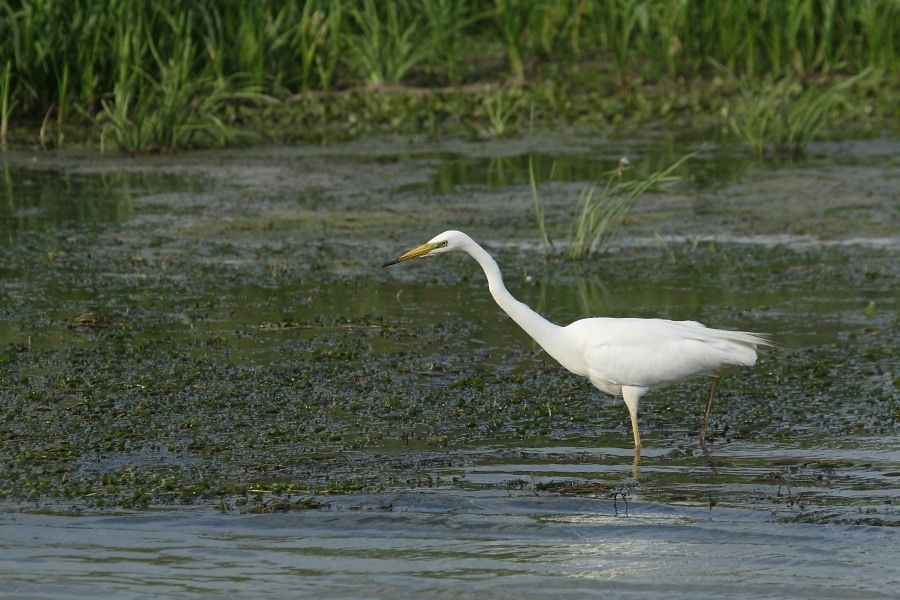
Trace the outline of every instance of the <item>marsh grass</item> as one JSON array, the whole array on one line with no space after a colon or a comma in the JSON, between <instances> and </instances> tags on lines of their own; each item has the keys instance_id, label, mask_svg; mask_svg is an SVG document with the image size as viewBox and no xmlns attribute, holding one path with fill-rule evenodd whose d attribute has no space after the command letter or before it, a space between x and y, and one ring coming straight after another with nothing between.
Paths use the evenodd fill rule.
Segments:
<instances>
[{"instance_id":1,"label":"marsh grass","mask_svg":"<svg viewBox=\"0 0 900 600\"><path fill-rule=\"evenodd\" d=\"M194 78L192 66L196 60L196 50L189 35L174 38L179 42L166 57L152 40L137 48L128 48L129 38L121 38L124 45L120 57L125 57L119 69L120 78L115 85L112 98L102 100L102 109L97 117L101 150L114 148L131 151L142 151L200 146L222 146L238 137L238 130L223 120L224 108L231 102L246 100L261 102L268 99L246 83L233 84L230 80L222 82L210 75ZM151 54L156 77L126 62L133 52ZM172 22L173 28L190 28L189 22L182 20Z\"/></svg>"},{"instance_id":2,"label":"marsh grass","mask_svg":"<svg viewBox=\"0 0 900 600\"><path fill-rule=\"evenodd\" d=\"M485 18L484 12L477 12L468 0L425 0L420 4L428 23L428 34L431 40L431 55L435 58L440 57L440 61L431 61L430 69L440 81L442 72L445 80L452 84L458 84L464 79L461 67L466 41L462 34L465 28Z\"/></svg>"},{"instance_id":3,"label":"marsh grass","mask_svg":"<svg viewBox=\"0 0 900 600\"><path fill-rule=\"evenodd\" d=\"M9 118L15 107L15 102L11 100L11 83L12 61L8 60L0 77L0 144L6 145L8 136Z\"/></svg>"},{"instance_id":4,"label":"marsh grass","mask_svg":"<svg viewBox=\"0 0 900 600\"><path fill-rule=\"evenodd\" d=\"M69 87L69 67L66 63L63 67L57 83L58 99L56 103L57 108L56 117L56 123L57 137L56 142L58 146L63 146L65 136L64 129L67 122L67 109L69 105L68 99Z\"/></svg>"},{"instance_id":5,"label":"marsh grass","mask_svg":"<svg viewBox=\"0 0 900 600\"><path fill-rule=\"evenodd\" d=\"M674 175L675 170L696 153L691 153L679 159L667 167L641 177L633 178L626 178L627 159L622 159L617 169L608 173L606 183L600 192L597 184L586 186L580 194L574 218L570 226L566 255L569 259L586 259L595 253L598 249L612 240L639 198L646 193L676 181L680 178Z\"/></svg>"},{"instance_id":6,"label":"marsh grass","mask_svg":"<svg viewBox=\"0 0 900 600\"><path fill-rule=\"evenodd\" d=\"M848 91L868 74L864 72L857 76L827 87L812 86L804 89L799 82L787 80L766 84L757 89L745 89L736 101L730 121L731 128L747 146L754 157L761 158L767 154L775 158L800 154L808 142L818 136L832 117L840 112L848 103Z\"/></svg>"},{"instance_id":7,"label":"marsh grass","mask_svg":"<svg viewBox=\"0 0 900 600\"><path fill-rule=\"evenodd\" d=\"M170 93L174 82L170 75L165 75L159 82L146 77L141 87L141 94L134 95L130 89L117 85L112 100L103 100L103 108L97 119L100 130L100 145L102 150L113 148L131 151L151 151L166 148L185 148L200 145L223 145L236 136L235 131L224 123L219 116L219 108L231 98L226 91L215 86L211 78L195 80L184 86L179 86L177 93Z\"/></svg>"},{"instance_id":8,"label":"marsh grass","mask_svg":"<svg viewBox=\"0 0 900 600\"><path fill-rule=\"evenodd\" d=\"M681 179L673 173L684 163L696 154L695 152L686 155L666 167L640 177L627 177L628 158L622 157L617 168L604 174L605 184L593 183L585 186L579 194L573 218L570 224L564 255L571 260L583 260L589 258L615 238L620 228L639 198L648 192L660 189ZM529 173L536 221L546 250L555 250L547 232L544 213L532 165L529 160Z\"/></svg>"},{"instance_id":9,"label":"marsh grass","mask_svg":"<svg viewBox=\"0 0 900 600\"><path fill-rule=\"evenodd\" d=\"M686 78L760 78L812 80L819 75L846 77L870 68L895 87L900 33L900 4L896 0L763 2L753 0L672 2L665 0L609 0L557 2L542 0L397 0L274 0L262 3L233 0L184 0L63 2L46 0L0 0L0 69L11 64L5 90L8 122L14 99L17 117L38 123L54 105L52 123L58 142L73 120L93 124L98 114L127 98L128 118L117 121L128 127L140 126L132 114L137 106L149 106L148 94L160 102L163 94L183 95L182 89L169 86L161 65L191 47L193 60L185 68L196 94L227 88L234 92L255 91L280 100L309 92L411 82L420 87L533 81L533 76L558 71L560 64L597 71L623 90ZM196 113L187 111L184 124L171 117L162 120L171 127L195 129ZM156 138L197 143L200 137L172 133ZM227 102L205 107L228 111ZM218 143L220 134L204 137ZM185 106L178 98L164 101Z\"/></svg>"},{"instance_id":10,"label":"marsh grass","mask_svg":"<svg viewBox=\"0 0 900 600\"><path fill-rule=\"evenodd\" d=\"M506 136L515 132L515 127L520 117L524 102L524 96L521 90L517 88L491 90L482 98L482 104L487 121L487 125L481 128L482 135L491 138L497 138Z\"/></svg>"},{"instance_id":11,"label":"marsh grass","mask_svg":"<svg viewBox=\"0 0 900 600\"><path fill-rule=\"evenodd\" d=\"M620 85L626 83L631 67L632 48L634 44L634 39L639 33L649 30L649 14L647 4L640 0L617 0L607 6L613 10L602 11L602 23L605 34L605 46L611 50L615 59L616 71Z\"/></svg>"},{"instance_id":12,"label":"marsh grass","mask_svg":"<svg viewBox=\"0 0 900 600\"><path fill-rule=\"evenodd\" d=\"M327 91L331 85L341 52L343 13L341 9L341 0L332 0L322 3L308 2L303 5L299 26L295 34L295 43L300 53L300 91L307 92L314 86Z\"/></svg>"},{"instance_id":13,"label":"marsh grass","mask_svg":"<svg viewBox=\"0 0 900 600\"><path fill-rule=\"evenodd\" d=\"M517 84L525 81L525 69L524 56L527 50L529 27L542 19L540 15L543 11L543 3L532 0L495 0L495 22L501 38L504 43L511 77Z\"/></svg>"},{"instance_id":14,"label":"marsh grass","mask_svg":"<svg viewBox=\"0 0 900 600\"><path fill-rule=\"evenodd\" d=\"M529 154L528 166L529 180L535 214L536 221L541 237L542 243L546 251L555 251L555 247L547 231L545 218L534 171L533 156Z\"/></svg>"},{"instance_id":15,"label":"marsh grass","mask_svg":"<svg viewBox=\"0 0 900 600\"><path fill-rule=\"evenodd\" d=\"M361 4L348 8L348 15L356 30L346 37L347 63L367 84L376 85L400 82L408 72L428 57L431 51L433 38L428 37L424 18L417 12L415 4L407 1L377 2L373 0L361 0Z\"/></svg>"}]
</instances>

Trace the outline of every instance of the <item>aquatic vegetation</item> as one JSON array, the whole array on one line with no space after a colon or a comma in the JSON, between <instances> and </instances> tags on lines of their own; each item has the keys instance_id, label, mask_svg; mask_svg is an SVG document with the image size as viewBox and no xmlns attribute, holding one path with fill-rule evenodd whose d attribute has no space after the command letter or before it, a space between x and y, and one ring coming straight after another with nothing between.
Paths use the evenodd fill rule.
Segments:
<instances>
[{"instance_id":1,"label":"aquatic vegetation","mask_svg":"<svg viewBox=\"0 0 900 600\"><path fill-rule=\"evenodd\" d=\"M102 108L96 119L101 149L112 147L132 151L165 148L182 148L200 145L222 145L238 136L236 129L224 121L224 108L228 103L238 100L265 100L253 87L230 80L216 80L211 75L195 76L193 66L197 59L197 49L190 35L191 22L183 15L169 22L175 44L166 54L153 39L144 40L124 33L119 37L118 78L114 86L112 97L101 100ZM146 71L141 66L146 56L152 60L152 70Z\"/></svg>"},{"instance_id":2,"label":"aquatic vegetation","mask_svg":"<svg viewBox=\"0 0 900 600\"><path fill-rule=\"evenodd\" d=\"M670 165L644 176L626 178L625 174L630 162L626 157L622 157L617 168L607 173L605 186L598 192L598 183L588 184L581 190L569 228L565 250L565 256L576 261L588 258L613 239L637 201L643 194L676 181L680 178L672 174L684 163L697 153L689 153ZM553 249L547 232L543 207L538 191L531 162L529 162L529 174L536 222L545 248Z\"/></svg>"},{"instance_id":3,"label":"aquatic vegetation","mask_svg":"<svg viewBox=\"0 0 900 600\"><path fill-rule=\"evenodd\" d=\"M306 2L303 6L296 35L296 41L300 55L301 65L299 80L300 91L308 91L315 86L327 92L331 85L341 52L343 15L341 0L330 0L326 2Z\"/></svg>"},{"instance_id":4,"label":"aquatic vegetation","mask_svg":"<svg viewBox=\"0 0 900 600\"><path fill-rule=\"evenodd\" d=\"M459 84L463 78L461 66L466 39L462 35L465 28L480 19L481 15L473 12L468 0L424 0L419 3L428 23L431 52L431 58L435 64L430 70L436 73L442 69L448 83Z\"/></svg>"},{"instance_id":5,"label":"aquatic vegetation","mask_svg":"<svg viewBox=\"0 0 900 600\"><path fill-rule=\"evenodd\" d=\"M495 0L497 27L504 42L510 73L514 81L521 83L525 81L525 66L522 58L526 51L529 23L542 8L542 3L535 0Z\"/></svg>"},{"instance_id":6,"label":"aquatic vegetation","mask_svg":"<svg viewBox=\"0 0 900 600\"><path fill-rule=\"evenodd\" d=\"M5 145L7 141L8 134L9 118L15 106L15 101L11 102L11 87L10 82L12 62L8 60L3 71L2 76L0 76L0 144Z\"/></svg>"},{"instance_id":7,"label":"aquatic vegetation","mask_svg":"<svg viewBox=\"0 0 900 600\"><path fill-rule=\"evenodd\" d=\"M546 97L538 114L546 121L597 113L601 122L617 112L603 105L612 91L623 90L625 99L666 86L681 89L683 80L784 78L847 77L869 68L884 77L889 93L877 97L888 106L896 95L897 42L900 7L895 1L757 3L749 0L681 2L624 0L554 3L537 0L496 0L491 3L450 0L379 2L372 0L286 0L246 3L235 0L198 2L101 0L86 3L9 0L0 3L0 69L10 65L6 96L16 103L16 116L32 124L47 118L43 141L58 143L78 130L73 125L93 125L97 138L103 129L95 117L123 99L142 104L148 81L162 82L161 64L178 59L177 50L193 48L193 59L185 66L189 81L214 81L213 90L228 86L234 92L258 92L279 100L305 98L312 92L341 92L375 84L415 84L409 95L411 110L434 108L421 90L438 91L449 82L463 99L438 113L466 117L483 111L480 95L467 103L467 97L486 83L529 82L529 93ZM282 108L290 121L317 122L321 104L307 100ZM341 101L330 111L341 121L369 119L354 102ZM156 103L182 104L180 89L164 86L153 96ZM217 144L230 137L211 130L208 135L190 137L189 144ZM579 86L594 86L585 93L593 102L570 103ZM119 127L138 127L130 116L112 113ZM270 106L252 107L270 121L275 119ZM218 104L216 117L224 122L231 108ZM591 83L569 75L587 72L597 79ZM167 143L180 143L186 136L166 134ZM166 120L166 127L193 128ZM202 96L209 90L201 85L193 95Z\"/></svg>"},{"instance_id":8,"label":"aquatic vegetation","mask_svg":"<svg viewBox=\"0 0 900 600\"><path fill-rule=\"evenodd\" d=\"M540 233L543 246L547 250L553 250L555 249L547 231L543 209L539 194L534 172L533 156L529 155L528 166L529 180L536 222Z\"/></svg>"},{"instance_id":9,"label":"aquatic vegetation","mask_svg":"<svg viewBox=\"0 0 900 600\"><path fill-rule=\"evenodd\" d=\"M736 101L730 121L732 129L744 142L756 158L761 158L768 148L773 156L796 154L802 152L804 146L821 132L832 117L848 104L848 92L865 74L858 76L827 87L812 86L805 89L799 82L787 80L765 85L760 89L746 89Z\"/></svg>"},{"instance_id":10,"label":"aquatic vegetation","mask_svg":"<svg viewBox=\"0 0 900 600\"><path fill-rule=\"evenodd\" d=\"M492 91L485 95L482 102L488 125L480 129L482 134L492 138L501 137L511 134L515 123L523 105L523 98L521 92L516 89L501 89Z\"/></svg>"},{"instance_id":11,"label":"aquatic vegetation","mask_svg":"<svg viewBox=\"0 0 900 600\"><path fill-rule=\"evenodd\" d=\"M430 43L423 20L416 6L406 1L378 3L374 0L361 0L360 5L351 5L348 9L349 22L356 27L346 35L347 63L352 71L358 74L367 84L376 85L400 82L408 72L424 60L431 52Z\"/></svg>"},{"instance_id":12,"label":"aquatic vegetation","mask_svg":"<svg viewBox=\"0 0 900 600\"><path fill-rule=\"evenodd\" d=\"M631 56L635 37L641 30L645 30L649 27L647 7L646 3L636 0L618 0L614 2L609 2L607 8L613 9L602 11L601 21L603 29L604 45L611 50L615 60L616 70L620 84L624 84L631 71Z\"/></svg>"},{"instance_id":13,"label":"aquatic vegetation","mask_svg":"<svg viewBox=\"0 0 900 600\"><path fill-rule=\"evenodd\" d=\"M574 219L571 223L566 250L566 256L571 259L586 259L614 238L619 228L641 196L648 192L680 179L672 173L695 153L691 153L681 158L669 166L642 177L625 179L625 175L629 162L626 157L621 158L618 168L609 174L605 186L598 196L596 183L586 186L580 194Z\"/></svg>"},{"instance_id":14,"label":"aquatic vegetation","mask_svg":"<svg viewBox=\"0 0 900 600\"><path fill-rule=\"evenodd\" d=\"M132 151L158 150L164 148L186 148L200 146L223 146L239 137L242 133L236 127L225 122L222 112L227 105L240 100L264 101L265 97L249 91L234 92L218 86L211 78L181 80L175 71L164 69L160 81L146 80L140 85L141 94L135 95L124 86L116 85L112 99L103 101L103 108L95 120L100 130L99 138L101 150L115 148Z\"/></svg>"}]
</instances>

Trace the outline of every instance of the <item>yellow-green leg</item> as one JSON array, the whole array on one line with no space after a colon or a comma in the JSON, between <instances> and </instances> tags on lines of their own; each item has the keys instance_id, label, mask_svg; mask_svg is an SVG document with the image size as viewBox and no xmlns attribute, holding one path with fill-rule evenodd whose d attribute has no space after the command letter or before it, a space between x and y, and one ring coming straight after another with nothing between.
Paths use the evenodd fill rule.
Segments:
<instances>
[{"instance_id":1,"label":"yellow-green leg","mask_svg":"<svg viewBox=\"0 0 900 600\"><path fill-rule=\"evenodd\" d=\"M639 432L639 428L637 418L635 413L631 413L631 421L632 429L633 433L634 445L636 449L641 449L641 441Z\"/></svg>"},{"instance_id":2,"label":"yellow-green leg","mask_svg":"<svg viewBox=\"0 0 900 600\"><path fill-rule=\"evenodd\" d=\"M647 390L645 388L630 386L622 386L623 399L629 411L631 422L635 448L641 449L641 441L637 419L638 407L640 398Z\"/></svg>"}]
</instances>

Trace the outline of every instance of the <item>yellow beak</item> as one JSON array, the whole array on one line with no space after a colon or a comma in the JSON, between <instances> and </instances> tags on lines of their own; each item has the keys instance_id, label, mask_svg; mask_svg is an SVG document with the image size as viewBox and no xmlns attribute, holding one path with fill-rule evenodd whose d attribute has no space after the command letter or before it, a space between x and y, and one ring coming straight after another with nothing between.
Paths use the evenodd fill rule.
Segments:
<instances>
[{"instance_id":1,"label":"yellow beak","mask_svg":"<svg viewBox=\"0 0 900 600\"><path fill-rule=\"evenodd\" d=\"M418 257L424 256L440 245L432 243L426 243L410 250L395 259L385 263L381 266L385 267Z\"/></svg>"}]
</instances>

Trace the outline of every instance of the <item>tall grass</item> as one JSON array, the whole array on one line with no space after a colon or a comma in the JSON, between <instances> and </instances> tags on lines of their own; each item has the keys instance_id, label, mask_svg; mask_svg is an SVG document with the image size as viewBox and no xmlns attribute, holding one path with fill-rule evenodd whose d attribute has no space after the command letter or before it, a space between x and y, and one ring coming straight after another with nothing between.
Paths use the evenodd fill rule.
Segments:
<instances>
[{"instance_id":1,"label":"tall grass","mask_svg":"<svg viewBox=\"0 0 900 600\"><path fill-rule=\"evenodd\" d=\"M347 36L346 43L349 65L366 83L375 85L400 82L406 74L425 59L431 51L432 38L428 37L424 20L413 2L401 0L378 2L374 0L362 0L358 6L349 6L348 15L356 30Z\"/></svg>"},{"instance_id":2,"label":"tall grass","mask_svg":"<svg viewBox=\"0 0 900 600\"><path fill-rule=\"evenodd\" d=\"M237 137L237 130L223 121L223 108L230 102L244 100L265 101L266 97L258 92L259 73L246 73L244 81L236 82L234 76L223 79L210 73L195 75L195 65L198 61L198 51L191 33L193 23L185 13L177 15L163 14L166 25L174 34L168 38L172 43L169 48L150 38L145 38L128 29L119 32L117 38L118 52L117 77L111 97L101 99L102 108L96 119L100 130L100 149L111 147L132 151L223 145Z\"/></svg>"},{"instance_id":3,"label":"tall grass","mask_svg":"<svg viewBox=\"0 0 900 600\"><path fill-rule=\"evenodd\" d=\"M556 250L548 233L546 226L545 218L534 171L533 156L529 155L528 165L529 179L536 221L544 248L547 250Z\"/></svg>"},{"instance_id":4,"label":"tall grass","mask_svg":"<svg viewBox=\"0 0 900 600\"><path fill-rule=\"evenodd\" d=\"M11 101L11 76L12 66L11 61L8 60L0 77L0 145L6 146L8 135L9 117L15 106L14 101Z\"/></svg>"},{"instance_id":5,"label":"tall grass","mask_svg":"<svg viewBox=\"0 0 900 600\"><path fill-rule=\"evenodd\" d=\"M325 2L306 2L303 7L299 24L294 34L294 40L300 55L300 66L299 89L305 93L315 86L326 91L330 88L341 51L341 29L343 22L343 14L341 8L341 0L329 0Z\"/></svg>"},{"instance_id":6,"label":"tall grass","mask_svg":"<svg viewBox=\"0 0 900 600\"><path fill-rule=\"evenodd\" d=\"M684 156L667 167L642 177L626 178L627 159L622 159L617 169L609 173L605 185L600 192L596 183L585 187L580 195L577 206L575 216L570 226L566 255L569 259L587 259L615 237L620 227L631 211L638 199L646 193L680 179L672 173L694 154Z\"/></svg>"},{"instance_id":7,"label":"tall grass","mask_svg":"<svg viewBox=\"0 0 900 600\"><path fill-rule=\"evenodd\" d=\"M159 81L146 78L139 86L140 93L134 96L129 88L117 84L112 99L103 101L103 107L97 118L101 150L112 148L131 151L157 151L167 148L181 148L223 146L237 139L243 132L225 121L222 115L227 104L244 99L261 100L266 99L245 89L239 93L218 85L212 77L183 80L177 68L165 69Z\"/></svg>"},{"instance_id":8,"label":"tall grass","mask_svg":"<svg viewBox=\"0 0 900 600\"><path fill-rule=\"evenodd\" d=\"M186 67L196 95L228 87L233 93L251 89L279 99L311 91L384 83L414 83L419 87L512 80L524 82L543 65L580 63L610 75L621 85L671 78L716 76L725 71L737 77L802 78L825 74L852 75L870 67L895 84L900 34L900 3L895 0L797 0L790 2L746 0L575 0L552 2L545 0L273 0L254 2L239 0L71 0L0 0L0 67L11 65L7 97L16 101L16 118L41 120L53 105L57 138L72 120L87 123L125 99L135 107L152 81L163 95L184 93L162 83L173 75L162 72L178 52L190 47L193 60Z\"/></svg>"},{"instance_id":9,"label":"tall grass","mask_svg":"<svg viewBox=\"0 0 900 600\"><path fill-rule=\"evenodd\" d=\"M802 153L805 145L822 131L829 119L848 102L847 91L865 76L864 72L859 75L830 86L811 86L805 89L797 82L786 80L765 83L759 88L745 89L737 100L730 121L732 129L745 143L755 158L762 158L766 153L775 157Z\"/></svg>"},{"instance_id":10,"label":"tall grass","mask_svg":"<svg viewBox=\"0 0 900 600\"><path fill-rule=\"evenodd\" d=\"M682 164L697 153L689 153L668 166L644 176L627 176L628 158L622 157L617 168L605 173L605 183L593 183L585 186L580 193L569 229L564 253L567 258L575 260L587 259L615 238L620 228L639 198L648 192L659 189L680 179L674 173ZM529 160L529 174L536 221L545 249L554 250L545 223L545 217L532 164Z\"/></svg>"},{"instance_id":11,"label":"tall grass","mask_svg":"<svg viewBox=\"0 0 900 600\"><path fill-rule=\"evenodd\" d=\"M483 110L487 121L486 126L480 128L481 133L484 137L493 138L499 138L509 135L515 131L515 125L521 112L524 102L524 98L520 89L512 88L506 90L502 89L489 91L482 99Z\"/></svg>"},{"instance_id":12,"label":"tall grass","mask_svg":"<svg viewBox=\"0 0 900 600\"><path fill-rule=\"evenodd\" d=\"M447 80L456 85L462 81L461 63L463 59L463 49L465 41L461 34L465 27L482 18L481 13L473 13L473 9L470 5L469 0L432 0L421 3L428 24L428 33L431 43L432 56L441 58L441 64L432 65L433 69L439 72L441 67Z\"/></svg>"},{"instance_id":13,"label":"tall grass","mask_svg":"<svg viewBox=\"0 0 900 600\"><path fill-rule=\"evenodd\" d=\"M496 8L496 24L505 46L507 58L511 75L516 82L523 82L525 78L524 56L527 51L528 33L529 27L541 19L539 14L544 7L544 3L533 0L495 0Z\"/></svg>"},{"instance_id":14,"label":"tall grass","mask_svg":"<svg viewBox=\"0 0 900 600\"><path fill-rule=\"evenodd\" d=\"M603 45L610 50L615 60L615 64L620 83L625 83L628 74L632 71L631 62L634 51L635 41L638 36L649 29L649 18L650 14L646 3L640 0L615 0L607 3L607 10L600 12L603 40Z\"/></svg>"}]
</instances>

